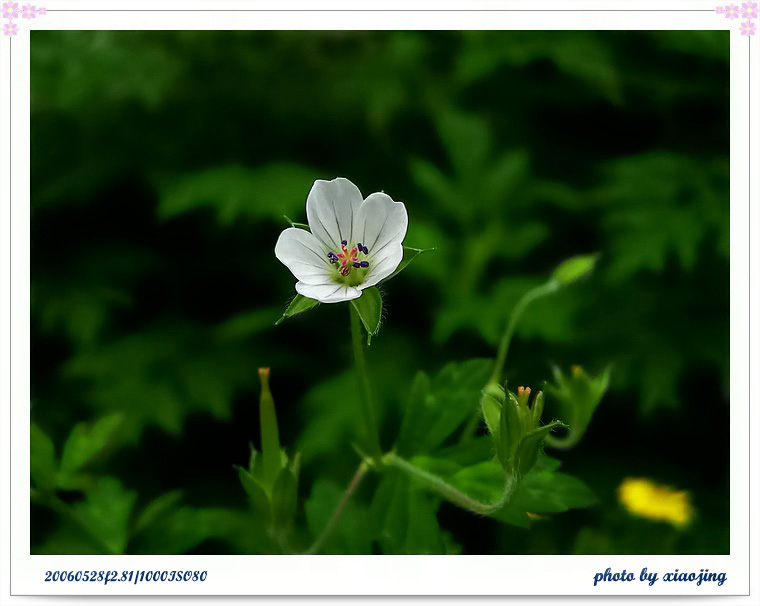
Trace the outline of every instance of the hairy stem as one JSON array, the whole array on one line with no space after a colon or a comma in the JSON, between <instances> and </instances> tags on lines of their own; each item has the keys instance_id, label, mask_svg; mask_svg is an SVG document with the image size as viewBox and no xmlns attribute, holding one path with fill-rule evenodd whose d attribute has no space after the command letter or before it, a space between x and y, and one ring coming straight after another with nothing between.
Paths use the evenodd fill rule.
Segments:
<instances>
[{"instance_id":1,"label":"hairy stem","mask_svg":"<svg viewBox=\"0 0 760 606\"><path fill-rule=\"evenodd\" d=\"M420 482L429 489L445 499L460 507L481 515L490 515L507 506L510 502L516 491L518 484L517 476L508 474L505 479L505 485L504 490L499 500L493 503L483 503L469 496L455 488L442 478L417 467L409 462L393 453L384 455L383 464L398 469L412 478Z\"/></svg>"},{"instance_id":2,"label":"hairy stem","mask_svg":"<svg viewBox=\"0 0 760 606\"><path fill-rule=\"evenodd\" d=\"M365 360L361 320L354 306L349 303L352 341L356 372L360 390L359 398L365 429L368 449L371 457L378 462L382 456L382 452L374 413L373 396L370 386Z\"/></svg>"},{"instance_id":3,"label":"hairy stem","mask_svg":"<svg viewBox=\"0 0 760 606\"><path fill-rule=\"evenodd\" d=\"M367 473L368 467L363 461L357 469L332 515L326 527L308 550L303 553L306 555L311 555L319 553L335 530L346 507L351 497Z\"/></svg>"}]
</instances>

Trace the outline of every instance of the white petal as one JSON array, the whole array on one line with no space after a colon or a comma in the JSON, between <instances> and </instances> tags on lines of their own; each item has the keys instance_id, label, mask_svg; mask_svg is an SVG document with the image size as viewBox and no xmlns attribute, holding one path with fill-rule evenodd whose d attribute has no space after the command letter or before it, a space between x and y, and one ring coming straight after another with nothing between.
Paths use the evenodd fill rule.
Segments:
<instances>
[{"instance_id":1,"label":"white petal","mask_svg":"<svg viewBox=\"0 0 760 606\"><path fill-rule=\"evenodd\" d=\"M339 285L334 283L312 284L306 284L302 282L298 282L295 286L297 292L303 296L316 300L322 303L333 303L351 300L360 297L362 293L360 289L343 285Z\"/></svg>"},{"instance_id":2,"label":"white petal","mask_svg":"<svg viewBox=\"0 0 760 606\"><path fill-rule=\"evenodd\" d=\"M394 201L384 193L372 193L362 204L357 213L354 233L356 240L362 243L369 251L370 270L367 275L367 279L361 286L366 287L372 286L392 273L400 263L403 257L403 240L406 234L408 223L408 217L406 209L403 203Z\"/></svg>"},{"instance_id":3,"label":"white petal","mask_svg":"<svg viewBox=\"0 0 760 606\"><path fill-rule=\"evenodd\" d=\"M355 215L362 203L362 195L358 188L351 182L344 178L337 178L330 181L316 180L307 198L306 207L307 219L312 233L324 243L331 250L335 251L340 249L340 243L344 240L349 242L353 241L353 227L355 223Z\"/></svg>"},{"instance_id":4,"label":"white petal","mask_svg":"<svg viewBox=\"0 0 760 606\"><path fill-rule=\"evenodd\" d=\"M275 255L293 274L299 281L310 284L321 284L329 281L330 265L327 259L325 247L314 235L303 229L295 228L288 228L281 233L275 247Z\"/></svg>"},{"instance_id":5,"label":"white petal","mask_svg":"<svg viewBox=\"0 0 760 606\"><path fill-rule=\"evenodd\" d=\"M378 257L371 257L371 266L365 280L362 284L362 288L367 288L373 286L394 272L401 262L403 258L403 245L399 242L386 246Z\"/></svg>"}]
</instances>

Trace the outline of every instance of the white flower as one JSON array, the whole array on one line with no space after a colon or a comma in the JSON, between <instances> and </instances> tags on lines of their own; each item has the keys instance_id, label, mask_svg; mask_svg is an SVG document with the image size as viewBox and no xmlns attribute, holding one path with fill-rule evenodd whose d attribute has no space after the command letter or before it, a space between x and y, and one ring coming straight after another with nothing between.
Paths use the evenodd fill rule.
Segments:
<instances>
[{"instance_id":1,"label":"white flower","mask_svg":"<svg viewBox=\"0 0 760 606\"><path fill-rule=\"evenodd\" d=\"M358 188L346 178L337 178L330 181L316 180L306 200L307 219L311 232L293 227L282 231L275 247L275 255L297 278L296 291L303 296L325 303L333 303L360 298L363 289L371 287L390 275L399 265L403 257L403 240L407 230L408 218L405 206L383 193L373 193L364 200Z\"/></svg>"}]
</instances>

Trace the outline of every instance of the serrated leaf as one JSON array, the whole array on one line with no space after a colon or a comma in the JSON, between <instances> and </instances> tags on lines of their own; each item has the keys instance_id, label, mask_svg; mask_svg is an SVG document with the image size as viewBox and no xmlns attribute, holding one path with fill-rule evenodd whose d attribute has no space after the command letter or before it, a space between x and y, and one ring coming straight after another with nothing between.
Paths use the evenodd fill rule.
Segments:
<instances>
[{"instance_id":1,"label":"serrated leaf","mask_svg":"<svg viewBox=\"0 0 760 606\"><path fill-rule=\"evenodd\" d=\"M397 443L398 452L403 456L431 453L459 428L479 407L481 388L486 384L493 364L491 360L477 359L459 363L448 364L430 380L420 372L415 379Z\"/></svg>"},{"instance_id":2,"label":"serrated leaf","mask_svg":"<svg viewBox=\"0 0 760 606\"><path fill-rule=\"evenodd\" d=\"M297 294L291 301L280 319L274 324L278 325L287 318L307 311L319 305L319 301L305 297L299 294Z\"/></svg>"},{"instance_id":3,"label":"serrated leaf","mask_svg":"<svg viewBox=\"0 0 760 606\"><path fill-rule=\"evenodd\" d=\"M106 448L122 422L122 415L116 414L102 418L93 424L87 423L79 423L72 430L63 448L60 466L61 476L59 481L63 487L73 488L76 474Z\"/></svg>"},{"instance_id":4,"label":"serrated leaf","mask_svg":"<svg viewBox=\"0 0 760 606\"><path fill-rule=\"evenodd\" d=\"M294 164L276 163L254 168L232 165L192 172L180 178L163 189L157 212L161 218L169 218L185 212L205 208L213 209L220 224L229 225L241 217L280 219L283 214L294 214L302 211L305 194L319 176L314 170Z\"/></svg>"},{"instance_id":5,"label":"serrated leaf","mask_svg":"<svg viewBox=\"0 0 760 606\"><path fill-rule=\"evenodd\" d=\"M444 534L440 529L436 515L438 507L438 499L410 482L406 477L394 470L389 470L385 474L375 494L371 510L373 523L378 541L384 554L437 554L446 553L447 546Z\"/></svg>"},{"instance_id":6,"label":"serrated leaf","mask_svg":"<svg viewBox=\"0 0 760 606\"><path fill-rule=\"evenodd\" d=\"M128 540L128 521L137 496L135 492L126 490L116 478L103 477L99 479L86 493L86 501L71 506L73 513L84 527L96 538L108 554L121 554L125 552Z\"/></svg>"}]
</instances>

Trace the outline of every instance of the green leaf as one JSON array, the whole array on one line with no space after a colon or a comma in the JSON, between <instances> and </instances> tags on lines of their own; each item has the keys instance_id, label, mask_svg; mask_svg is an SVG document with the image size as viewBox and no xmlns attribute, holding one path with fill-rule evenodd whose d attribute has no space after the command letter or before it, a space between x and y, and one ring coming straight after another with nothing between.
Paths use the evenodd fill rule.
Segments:
<instances>
[{"instance_id":1,"label":"green leaf","mask_svg":"<svg viewBox=\"0 0 760 606\"><path fill-rule=\"evenodd\" d=\"M595 495L581 480L565 473L548 471L534 471L525 476L517 493L510 504L503 513L495 516L499 519L509 521L519 517L527 517L527 513L560 513L577 508L583 508L595 505L598 501Z\"/></svg>"},{"instance_id":2,"label":"green leaf","mask_svg":"<svg viewBox=\"0 0 760 606\"><path fill-rule=\"evenodd\" d=\"M230 509L182 507L178 509L170 509L144 530L135 536L130 543L130 552L141 554L183 554L207 540L224 541L222 549L237 554L267 554L278 553L279 549L268 534L260 519L251 516L250 512Z\"/></svg>"},{"instance_id":3,"label":"green leaf","mask_svg":"<svg viewBox=\"0 0 760 606\"><path fill-rule=\"evenodd\" d=\"M434 246L433 248L421 249L403 246L403 257L401 262L394 272L393 272L386 278L381 281L381 284L394 277L402 271L413 261L420 255L427 252L431 252L437 250Z\"/></svg>"},{"instance_id":4,"label":"green leaf","mask_svg":"<svg viewBox=\"0 0 760 606\"><path fill-rule=\"evenodd\" d=\"M362 294L359 298L351 300L351 303L357 311L368 334L368 340L378 332L382 317L382 297L379 291L376 287L363 290Z\"/></svg>"},{"instance_id":5,"label":"green leaf","mask_svg":"<svg viewBox=\"0 0 760 606\"><path fill-rule=\"evenodd\" d=\"M278 325L287 318L307 311L319 305L319 301L304 297L298 293L291 301L280 319L274 324Z\"/></svg>"},{"instance_id":6,"label":"green leaf","mask_svg":"<svg viewBox=\"0 0 760 606\"><path fill-rule=\"evenodd\" d=\"M135 441L145 425L154 424L169 432L180 433L185 415L198 410L223 418L228 416L233 397L242 389L253 387L256 375L250 371L262 365L261 354L255 351L243 340L225 340L217 338L214 328L193 322L169 321L154 324L138 332L131 332L93 349L80 350L68 360L63 368L63 375L68 380L83 381L87 386L84 402L101 414L120 411L124 414L123 439Z\"/></svg>"},{"instance_id":7,"label":"green leaf","mask_svg":"<svg viewBox=\"0 0 760 606\"><path fill-rule=\"evenodd\" d=\"M418 373L413 385L397 443L398 453L405 457L420 453L429 454L446 441L478 408L482 388L487 382L493 362L487 359L477 359L459 363L450 363L430 380L424 373Z\"/></svg>"},{"instance_id":8,"label":"green leaf","mask_svg":"<svg viewBox=\"0 0 760 606\"><path fill-rule=\"evenodd\" d=\"M135 522L133 529L133 533L138 533L148 528L162 518L170 511L175 509L183 497L183 493L179 490L175 490L161 495L148 504L142 511Z\"/></svg>"},{"instance_id":9,"label":"green leaf","mask_svg":"<svg viewBox=\"0 0 760 606\"><path fill-rule=\"evenodd\" d=\"M410 482L407 478L395 470L389 470L385 474L375 494L371 509L373 524L383 554L442 554L447 552L447 542L444 534L440 529L436 515L439 503L438 499Z\"/></svg>"},{"instance_id":10,"label":"green leaf","mask_svg":"<svg viewBox=\"0 0 760 606\"><path fill-rule=\"evenodd\" d=\"M157 212L161 218L173 217L182 213L208 207L215 212L218 222L223 225L230 225L242 217L267 218L280 221L283 214L294 214L302 211L305 195L319 175L311 169L294 164L276 163L254 168L232 165L187 174L163 189Z\"/></svg>"},{"instance_id":11,"label":"green leaf","mask_svg":"<svg viewBox=\"0 0 760 606\"><path fill-rule=\"evenodd\" d=\"M135 492L126 490L116 478L103 477L99 479L86 493L86 501L76 504L72 507L73 513L80 522L109 554L121 554L125 552L128 540L128 522L137 496Z\"/></svg>"},{"instance_id":12,"label":"green leaf","mask_svg":"<svg viewBox=\"0 0 760 606\"><path fill-rule=\"evenodd\" d=\"M73 488L77 485L76 475L91 461L103 451L111 441L123 418L121 414L114 414L100 419L93 424L87 423L79 423L72 430L63 448L60 467L61 475L59 481L62 487Z\"/></svg>"},{"instance_id":13,"label":"green leaf","mask_svg":"<svg viewBox=\"0 0 760 606\"><path fill-rule=\"evenodd\" d=\"M37 487L43 489L49 489L54 487L56 482L56 477L58 473L58 463L55 456L55 451L53 442L42 430L38 425L32 423L30 427L30 472L31 478Z\"/></svg>"},{"instance_id":14,"label":"green leaf","mask_svg":"<svg viewBox=\"0 0 760 606\"><path fill-rule=\"evenodd\" d=\"M355 555L372 553L372 542L373 538L369 512L366 507L360 505L356 498L351 498L344 510L337 528L333 535L324 546L321 553L336 554L348 554ZM314 484L311 494L305 504L305 510L307 523L313 537L319 536L328 524L343 495L344 489L329 480L323 479L317 479Z\"/></svg>"},{"instance_id":15,"label":"green leaf","mask_svg":"<svg viewBox=\"0 0 760 606\"><path fill-rule=\"evenodd\" d=\"M553 272L551 278L562 285L568 285L584 277L592 272L599 258L599 254L594 254L590 255L582 255L570 258L561 263Z\"/></svg>"}]
</instances>

